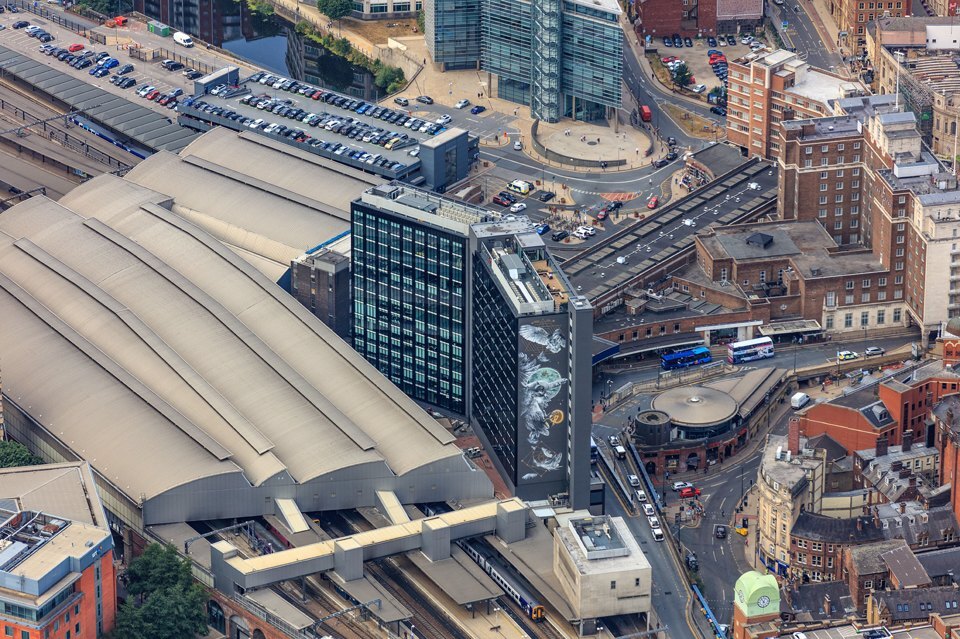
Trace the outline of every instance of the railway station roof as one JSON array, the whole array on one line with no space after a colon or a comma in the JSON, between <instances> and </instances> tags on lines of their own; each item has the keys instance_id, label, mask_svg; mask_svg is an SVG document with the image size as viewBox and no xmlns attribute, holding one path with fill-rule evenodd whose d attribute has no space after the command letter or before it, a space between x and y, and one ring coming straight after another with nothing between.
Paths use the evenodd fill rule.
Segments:
<instances>
[{"instance_id":1,"label":"railway station roof","mask_svg":"<svg viewBox=\"0 0 960 639\"><path fill-rule=\"evenodd\" d=\"M84 116L95 122L105 126L151 150L166 150L176 153L188 145L198 134L194 131L181 127L169 118L160 113L55 69L6 47L0 46L0 68L24 81L45 91L54 98L66 104L72 109L82 111Z\"/></svg>"}]
</instances>

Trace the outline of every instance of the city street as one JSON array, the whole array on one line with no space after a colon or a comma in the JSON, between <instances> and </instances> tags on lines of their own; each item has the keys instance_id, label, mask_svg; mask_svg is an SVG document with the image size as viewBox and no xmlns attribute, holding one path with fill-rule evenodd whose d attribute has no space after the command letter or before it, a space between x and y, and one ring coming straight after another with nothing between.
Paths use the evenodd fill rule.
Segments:
<instances>
[{"instance_id":1,"label":"city street","mask_svg":"<svg viewBox=\"0 0 960 639\"><path fill-rule=\"evenodd\" d=\"M838 72L837 67L842 63L840 54L832 52L825 47L820 35L808 12L816 11L808 0L786 0L785 4L778 5L771 3L767 4L771 17L786 33L785 46L791 46L812 66L825 70ZM783 28L784 21L787 26Z\"/></svg>"}]
</instances>

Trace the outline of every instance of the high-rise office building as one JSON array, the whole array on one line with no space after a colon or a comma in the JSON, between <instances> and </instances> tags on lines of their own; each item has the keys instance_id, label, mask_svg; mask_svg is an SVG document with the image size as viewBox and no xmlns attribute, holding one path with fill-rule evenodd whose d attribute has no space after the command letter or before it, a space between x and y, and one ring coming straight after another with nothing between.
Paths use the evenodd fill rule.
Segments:
<instances>
[{"instance_id":1,"label":"high-rise office building","mask_svg":"<svg viewBox=\"0 0 960 639\"><path fill-rule=\"evenodd\" d=\"M573 508L586 508L589 502L592 307L586 299L577 295L525 217L512 220L473 225L470 230L476 242L473 257L472 372L472 417L479 434L518 496L533 500L568 492Z\"/></svg>"},{"instance_id":2,"label":"high-rise office building","mask_svg":"<svg viewBox=\"0 0 960 639\"><path fill-rule=\"evenodd\" d=\"M443 411L463 417L472 424L503 475L520 497L538 500L567 493L574 508L587 508L590 500L590 437L592 308L586 299L576 295L527 217L499 216L483 208L442 198L432 193L396 183L368 188L352 206L353 233L352 264L354 314L353 347L411 397Z\"/></svg>"},{"instance_id":3,"label":"high-rise office building","mask_svg":"<svg viewBox=\"0 0 960 639\"><path fill-rule=\"evenodd\" d=\"M481 0L426 0L424 6L424 19L425 41L432 59L446 70L477 68L480 58L481 40L480 36Z\"/></svg>"},{"instance_id":4,"label":"high-rise office building","mask_svg":"<svg viewBox=\"0 0 960 639\"><path fill-rule=\"evenodd\" d=\"M467 415L467 319L469 315L469 252L468 225L492 219L492 214L481 208L444 199L432 193L395 184L389 184L368 189L352 205L353 347L410 397L458 415Z\"/></svg>"},{"instance_id":5,"label":"high-rise office building","mask_svg":"<svg viewBox=\"0 0 960 639\"><path fill-rule=\"evenodd\" d=\"M535 118L554 123L563 117L587 120L604 119L607 108L618 108L621 103L623 36L618 21L621 10L617 2L608 0L428 0L424 8L427 45L434 62L451 69L479 66L495 76L487 89L492 95L530 107Z\"/></svg>"}]
</instances>

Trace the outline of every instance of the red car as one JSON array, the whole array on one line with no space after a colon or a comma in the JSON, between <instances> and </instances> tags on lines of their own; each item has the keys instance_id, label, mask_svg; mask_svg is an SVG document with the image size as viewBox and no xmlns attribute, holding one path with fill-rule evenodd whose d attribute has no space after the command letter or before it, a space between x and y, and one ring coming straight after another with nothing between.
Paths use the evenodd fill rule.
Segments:
<instances>
[{"instance_id":1,"label":"red car","mask_svg":"<svg viewBox=\"0 0 960 639\"><path fill-rule=\"evenodd\" d=\"M657 208L658 204L659 204L659 200L658 196L654 196L649 200L647 204L647 208L652 210L653 209Z\"/></svg>"},{"instance_id":2,"label":"red car","mask_svg":"<svg viewBox=\"0 0 960 639\"><path fill-rule=\"evenodd\" d=\"M85 48L83 44L78 44L77 43L70 45L68 48L68 52L73 53L75 53L81 51Z\"/></svg>"},{"instance_id":3,"label":"red car","mask_svg":"<svg viewBox=\"0 0 960 639\"><path fill-rule=\"evenodd\" d=\"M312 95L311 98L314 100L319 100L324 94L324 92L320 90L316 90Z\"/></svg>"},{"instance_id":4,"label":"red car","mask_svg":"<svg viewBox=\"0 0 960 639\"><path fill-rule=\"evenodd\" d=\"M146 99L151 101L155 99L160 95L160 91L155 89L144 96L145 98Z\"/></svg>"},{"instance_id":5,"label":"red car","mask_svg":"<svg viewBox=\"0 0 960 639\"><path fill-rule=\"evenodd\" d=\"M682 499L698 497L701 495L701 490L697 488L689 488L689 487L681 490L679 495Z\"/></svg>"},{"instance_id":6,"label":"red car","mask_svg":"<svg viewBox=\"0 0 960 639\"><path fill-rule=\"evenodd\" d=\"M508 206L512 205L512 202L505 198L499 195L498 195L493 198L493 203L503 206Z\"/></svg>"}]
</instances>

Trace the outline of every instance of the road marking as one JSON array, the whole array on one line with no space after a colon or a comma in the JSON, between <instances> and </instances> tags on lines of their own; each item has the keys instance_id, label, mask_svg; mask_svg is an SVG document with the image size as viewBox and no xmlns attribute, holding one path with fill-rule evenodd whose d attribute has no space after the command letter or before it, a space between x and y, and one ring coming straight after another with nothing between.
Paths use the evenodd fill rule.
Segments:
<instances>
[{"instance_id":1,"label":"road marking","mask_svg":"<svg viewBox=\"0 0 960 639\"><path fill-rule=\"evenodd\" d=\"M720 547L721 555L724 555L724 545L721 545Z\"/></svg>"},{"instance_id":2,"label":"road marking","mask_svg":"<svg viewBox=\"0 0 960 639\"><path fill-rule=\"evenodd\" d=\"M721 511L723 511L723 507L726 500L726 497L724 497L721 501L719 505Z\"/></svg>"}]
</instances>

